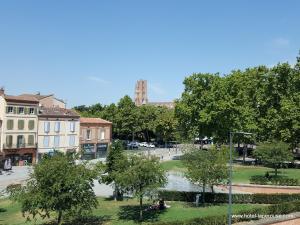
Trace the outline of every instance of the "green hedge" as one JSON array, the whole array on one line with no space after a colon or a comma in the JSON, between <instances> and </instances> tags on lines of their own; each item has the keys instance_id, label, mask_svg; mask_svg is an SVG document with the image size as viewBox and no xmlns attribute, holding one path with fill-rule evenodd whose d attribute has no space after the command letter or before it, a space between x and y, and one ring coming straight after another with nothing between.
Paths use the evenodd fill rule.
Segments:
<instances>
[{"instance_id":1,"label":"green hedge","mask_svg":"<svg viewBox=\"0 0 300 225\"><path fill-rule=\"evenodd\" d=\"M275 204L283 202L287 202L300 200L300 194L233 194L232 199L233 203L241 203L264 204ZM195 202L197 194L203 194L200 192L185 192L173 191L161 190L158 194L159 197L164 199L168 201L176 201ZM205 203L228 203L228 193L205 193Z\"/></svg>"},{"instance_id":2,"label":"green hedge","mask_svg":"<svg viewBox=\"0 0 300 225\"><path fill-rule=\"evenodd\" d=\"M291 178L279 176L278 177L272 176L268 177L260 175L254 175L256 176L251 176L250 181L251 184L269 185L273 185L290 186L295 186L299 185L299 181L300 180Z\"/></svg>"},{"instance_id":3,"label":"green hedge","mask_svg":"<svg viewBox=\"0 0 300 225\"><path fill-rule=\"evenodd\" d=\"M294 212L300 211L300 201L295 201L297 202L289 202L268 206L266 206L249 210L239 211L237 215L273 215L288 214ZM188 220L183 221L161 222L154 223L154 225L227 225L227 216L225 215L221 215L217 216L209 216L201 218L196 218ZM248 218L232 218L232 223L251 220Z\"/></svg>"}]
</instances>

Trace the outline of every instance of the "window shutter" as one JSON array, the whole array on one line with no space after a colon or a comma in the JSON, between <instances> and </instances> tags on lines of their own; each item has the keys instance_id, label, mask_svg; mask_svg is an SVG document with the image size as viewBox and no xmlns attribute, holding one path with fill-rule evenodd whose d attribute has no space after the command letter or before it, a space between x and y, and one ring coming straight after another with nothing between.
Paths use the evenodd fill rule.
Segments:
<instances>
[{"instance_id":1,"label":"window shutter","mask_svg":"<svg viewBox=\"0 0 300 225\"><path fill-rule=\"evenodd\" d=\"M29 108L28 107L24 107L24 114L29 114Z\"/></svg>"},{"instance_id":2,"label":"window shutter","mask_svg":"<svg viewBox=\"0 0 300 225\"><path fill-rule=\"evenodd\" d=\"M6 113L8 113L8 105L6 108Z\"/></svg>"},{"instance_id":3,"label":"window shutter","mask_svg":"<svg viewBox=\"0 0 300 225\"><path fill-rule=\"evenodd\" d=\"M17 112L17 107L13 107L13 113L16 114Z\"/></svg>"},{"instance_id":4,"label":"window shutter","mask_svg":"<svg viewBox=\"0 0 300 225\"><path fill-rule=\"evenodd\" d=\"M13 120L7 120L7 129L9 130L13 130Z\"/></svg>"},{"instance_id":5,"label":"window shutter","mask_svg":"<svg viewBox=\"0 0 300 225\"><path fill-rule=\"evenodd\" d=\"M18 120L18 128L19 130L23 130L24 128L24 120Z\"/></svg>"},{"instance_id":6,"label":"window shutter","mask_svg":"<svg viewBox=\"0 0 300 225\"><path fill-rule=\"evenodd\" d=\"M28 145L32 146L33 144L34 146L34 136L33 135L29 135L28 138Z\"/></svg>"},{"instance_id":7,"label":"window shutter","mask_svg":"<svg viewBox=\"0 0 300 225\"><path fill-rule=\"evenodd\" d=\"M34 128L34 120L30 120L28 124L28 128L29 130L33 130Z\"/></svg>"}]
</instances>

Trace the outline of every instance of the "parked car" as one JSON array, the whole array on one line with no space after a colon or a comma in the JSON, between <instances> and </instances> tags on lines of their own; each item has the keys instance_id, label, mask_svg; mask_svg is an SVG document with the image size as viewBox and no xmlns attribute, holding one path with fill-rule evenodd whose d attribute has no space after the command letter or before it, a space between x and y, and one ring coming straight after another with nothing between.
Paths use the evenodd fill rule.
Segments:
<instances>
[{"instance_id":1,"label":"parked car","mask_svg":"<svg viewBox=\"0 0 300 225\"><path fill-rule=\"evenodd\" d=\"M144 147L148 147L148 143L146 142L141 142L140 144L139 142L139 146Z\"/></svg>"},{"instance_id":2,"label":"parked car","mask_svg":"<svg viewBox=\"0 0 300 225\"><path fill-rule=\"evenodd\" d=\"M127 148L132 149L138 149L139 147L139 143L137 142L131 142L127 144Z\"/></svg>"},{"instance_id":3,"label":"parked car","mask_svg":"<svg viewBox=\"0 0 300 225\"><path fill-rule=\"evenodd\" d=\"M155 145L153 143L149 143L148 146L150 148L155 148Z\"/></svg>"}]
</instances>

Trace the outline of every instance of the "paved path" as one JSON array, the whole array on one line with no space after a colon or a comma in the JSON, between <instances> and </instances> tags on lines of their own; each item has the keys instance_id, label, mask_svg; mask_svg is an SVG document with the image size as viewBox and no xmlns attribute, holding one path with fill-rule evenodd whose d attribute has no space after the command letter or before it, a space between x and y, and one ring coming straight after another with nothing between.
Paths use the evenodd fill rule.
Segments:
<instances>
[{"instance_id":1,"label":"paved path","mask_svg":"<svg viewBox=\"0 0 300 225\"><path fill-rule=\"evenodd\" d=\"M253 221L235 223L235 225L299 225L300 223L300 212L296 212L294 213L289 214L285 215L281 215L281 217L277 218L266 218L258 220L251 220Z\"/></svg>"},{"instance_id":2,"label":"paved path","mask_svg":"<svg viewBox=\"0 0 300 225\"><path fill-rule=\"evenodd\" d=\"M235 191L240 192L238 191L249 193L264 193L268 194L281 193L293 194L294 193L300 193L300 189L299 187L295 188L285 187L269 187L259 186L237 185L233 185L232 189Z\"/></svg>"}]
</instances>

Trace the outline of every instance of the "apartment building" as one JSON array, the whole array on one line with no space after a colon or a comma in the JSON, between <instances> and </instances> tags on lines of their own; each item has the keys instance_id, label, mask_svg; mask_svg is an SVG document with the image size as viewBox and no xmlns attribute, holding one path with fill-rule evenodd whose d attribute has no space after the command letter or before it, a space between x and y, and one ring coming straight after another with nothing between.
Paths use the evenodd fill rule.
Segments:
<instances>
[{"instance_id":1,"label":"apartment building","mask_svg":"<svg viewBox=\"0 0 300 225\"><path fill-rule=\"evenodd\" d=\"M39 102L39 106L42 107L46 107L50 108L55 107L62 108L66 108L66 103L62 100L55 97L54 94L46 95L42 95L38 92L37 94L23 94L18 96L23 97L27 97L36 98Z\"/></svg>"},{"instance_id":2,"label":"apartment building","mask_svg":"<svg viewBox=\"0 0 300 225\"><path fill-rule=\"evenodd\" d=\"M4 89L0 89L0 134L0 156L7 158L11 158L12 164L15 165L19 165L35 163L36 159L37 151L37 123L38 119L37 115L39 102L33 97L17 96L5 95Z\"/></svg>"},{"instance_id":3,"label":"apartment building","mask_svg":"<svg viewBox=\"0 0 300 225\"><path fill-rule=\"evenodd\" d=\"M82 153L82 159L89 159L102 158L106 157L107 153L108 147L112 140L112 123L108 121L104 120L100 118L80 118L80 145Z\"/></svg>"},{"instance_id":4,"label":"apartment building","mask_svg":"<svg viewBox=\"0 0 300 225\"><path fill-rule=\"evenodd\" d=\"M55 149L63 152L78 152L79 150L80 119L79 121L80 116L75 111L68 109L56 107L40 107L38 117L38 158L40 159L44 153L52 153Z\"/></svg>"}]
</instances>

